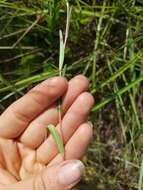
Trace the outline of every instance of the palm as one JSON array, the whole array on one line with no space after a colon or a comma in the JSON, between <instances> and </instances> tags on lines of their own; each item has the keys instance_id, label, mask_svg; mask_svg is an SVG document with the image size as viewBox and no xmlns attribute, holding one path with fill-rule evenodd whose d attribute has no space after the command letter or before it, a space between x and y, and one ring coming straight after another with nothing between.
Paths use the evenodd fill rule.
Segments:
<instances>
[{"instance_id":1,"label":"palm","mask_svg":"<svg viewBox=\"0 0 143 190\"><path fill-rule=\"evenodd\" d=\"M36 175L49 165L62 161L61 157L57 153L57 149L55 143L53 139L50 135L46 138L46 129L47 125L51 123L55 125L59 128L58 123L58 112L55 101L60 97L64 95L64 99L62 105L64 111L62 123L64 139L66 152L65 159L73 159L80 158L83 154L88 144L91 137L90 133L93 133L86 126L86 124L83 124L87 119L88 114L93 104L93 100L91 96L87 93L82 93L87 90L88 84L87 80L83 76L79 76L69 82L69 84L62 78L55 79L53 83L45 81L33 89L26 95L19 100L11 106L1 115L0 120L0 187L9 184L22 180L31 176ZM75 145L77 146L79 143L79 150L75 151ZM75 84L77 83L81 86L76 89ZM83 135L83 129L86 133L86 137L81 135ZM83 137L83 141L81 141Z\"/></svg>"},{"instance_id":2,"label":"palm","mask_svg":"<svg viewBox=\"0 0 143 190\"><path fill-rule=\"evenodd\" d=\"M45 166L46 165L42 164L36 160L36 150L31 150L33 149L29 148L16 140L17 141L11 140L6 140L1 138L0 141L1 150L0 148L1 154L1 158L6 158L1 160L1 175L3 176L1 179L0 184L4 184L3 185L10 183L8 182L15 182L28 177L36 174L40 172Z\"/></svg>"}]
</instances>

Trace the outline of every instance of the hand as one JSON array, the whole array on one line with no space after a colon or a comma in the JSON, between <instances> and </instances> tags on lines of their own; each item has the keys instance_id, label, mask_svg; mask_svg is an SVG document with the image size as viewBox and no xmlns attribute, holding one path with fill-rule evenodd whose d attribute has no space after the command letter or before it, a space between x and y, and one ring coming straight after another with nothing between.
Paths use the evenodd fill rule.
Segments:
<instances>
[{"instance_id":1,"label":"hand","mask_svg":"<svg viewBox=\"0 0 143 190\"><path fill-rule=\"evenodd\" d=\"M81 161L77 160L83 156L92 137L92 129L91 124L87 122L88 115L94 103L93 97L87 92L88 86L88 81L84 76L80 75L67 82L65 78L59 77L48 79L35 87L24 96L10 106L0 117L0 189L3 190L65 190L71 188L80 180L84 167ZM53 124L59 129L58 120L58 111L56 103L61 96L63 97L62 106L62 127L65 146L65 160L63 160L58 151L54 141L51 135L46 136L46 129L49 124Z\"/></svg>"}]
</instances>

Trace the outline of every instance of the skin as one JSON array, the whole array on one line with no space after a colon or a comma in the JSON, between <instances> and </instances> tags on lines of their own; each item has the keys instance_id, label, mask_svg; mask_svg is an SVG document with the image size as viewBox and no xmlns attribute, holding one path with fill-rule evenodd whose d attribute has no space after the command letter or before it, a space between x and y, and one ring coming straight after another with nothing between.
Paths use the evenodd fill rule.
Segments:
<instances>
[{"instance_id":1,"label":"skin","mask_svg":"<svg viewBox=\"0 0 143 190\"><path fill-rule=\"evenodd\" d=\"M65 160L70 160L81 159L85 152L92 138L92 129L91 124L87 122L90 111L94 103L93 97L87 92L89 84L88 80L83 75L78 75L68 82L65 78L59 77L55 77L47 80L41 83L29 91L28 93L8 107L6 111L0 116L0 189L5 190L11 190L15 189L20 190L26 189L28 185L22 181L24 181L40 174L46 169L48 168L51 173L46 175L54 177L56 169L51 169L56 165L56 167L64 162L62 158L58 153L57 148L53 139L50 134L47 136L46 129L47 125L53 123L59 130L58 119L57 100L62 96L62 127L65 146ZM55 190L59 189L55 184L50 188L46 188L47 190L51 189ZM17 184L22 184L21 186Z\"/></svg>"}]
</instances>

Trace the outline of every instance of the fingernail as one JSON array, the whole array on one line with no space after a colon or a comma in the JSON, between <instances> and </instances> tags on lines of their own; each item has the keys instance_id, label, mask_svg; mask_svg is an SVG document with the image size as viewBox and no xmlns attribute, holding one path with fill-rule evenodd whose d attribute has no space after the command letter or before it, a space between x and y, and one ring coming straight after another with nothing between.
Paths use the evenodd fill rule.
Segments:
<instances>
[{"instance_id":1,"label":"fingernail","mask_svg":"<svg viewBox=\"0 0 143 190\"><path fill-rule=\"evenodd\" d=\"M91 125L89 126L93 128L93 126L92 122L88 121L88 124Z\"/></svg>"},{"instance_id":2,"label":"fingernail","mask_svg":"<svg viewBox=\"0 0 143 190\"><path fill-rule=\"evenodd\" d=\"M67 187L71 187L75 185L75 184L79 182L83 174L84 170L84 166L82 162L78 160L73 160L75 161L68 161L65 165L64 164L61 168L59 172L59 183Z\"/></svg>"}]
</instances>

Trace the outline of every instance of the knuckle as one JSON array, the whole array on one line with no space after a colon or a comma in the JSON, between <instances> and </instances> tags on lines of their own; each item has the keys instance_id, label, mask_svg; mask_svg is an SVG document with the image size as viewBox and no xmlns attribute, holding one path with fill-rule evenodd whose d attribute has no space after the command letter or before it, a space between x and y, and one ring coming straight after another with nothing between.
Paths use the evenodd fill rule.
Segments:
<instances>
[{"instance_id":1,"label":"knuckle","mask_svg":"<svg viewBox=\"0 0 143 190\"><path fill-rule=\"evenodd\" d=\"M46 98L46 94L43 92L36 90L32 90L28 92L27 95L30 100L31 98L31 103L33 100L34 104L38 104L36 105L40 106L44 103Z\"/></svg>"},{"instance_id":2,"label":"knuckle","mask_svg":"<svg viewBox=\"0 0 143 190\"><path fill-rule=\"evenodd\" d=\"M29 116L25 114L23 113L25 112L20 111L15 103L13 103L8 109L11 113L12 114L13 114L16 119L16 120L21 121L19 122L26 124L24 123L28 123L29 120Z\"/></svg>"}]
</instances>

